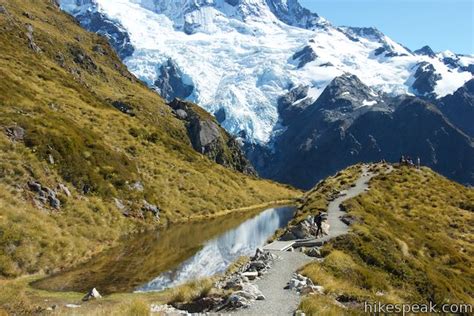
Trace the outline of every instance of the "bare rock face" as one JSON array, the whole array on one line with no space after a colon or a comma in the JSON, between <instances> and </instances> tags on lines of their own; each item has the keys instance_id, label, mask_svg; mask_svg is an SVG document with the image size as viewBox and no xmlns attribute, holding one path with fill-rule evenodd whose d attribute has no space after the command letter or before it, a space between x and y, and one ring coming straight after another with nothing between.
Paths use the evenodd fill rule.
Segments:
<instances>
[{"instance_id":1,"label":"bare rock face","mask_svg":"<svg viewBox=\"0 0 474 316\"><path fill-rule=\"evenodd\" d=\"M46 206L46 205L58 210L61 208L61 203L57 196L57 192L47 187L36 181L29 181L28 183L28 187L32 192L36 193L35 199L41 203L40 205Z\"/></svg>"},{"instance_id":2,"label":"bare rock face","mask_svg":"<svg viewBox=\"0 0 474 316\"><path fill-rule=\"evenodd\" d=\"M437 73L433 65L427 62L421 62L414 76L416 80L415 80L413 84L413 88L421 95L429 98L431 93L432 94L437 81L441 79L441 75Z\"/></svg>"},{"instance_id":3,"label":"bare rock face","mask_svg":"<svg viewBox=\"0 0 474 316\"><path fill-rule=\"evenodd\" d=\"M23 140L25 135L25 131L22 127L18 126L13 126L11 127L7 127L5 130L6 135L13 141L21 141Z\"/></svg>"},{"instance_id":4,"label":"bare rock face","mask_svg":"<svg viewBox=\"0 0 474 316\"><path fill-rule=\"evenodd\" d=\"M474 79L472 79L452 94L446 96L440 99L438 106L445 116L454 124L465 133L471 137L474 137L474 126L473 122L474 118Z\"/></svg>"},{"instance_id":5,"label":"bare rock face","mask_svg":"<svg viewBox=\"0 0 474 316\"><path fill-rule=\"evenodd\" d=\"M88 301L90 300L102 298L102 297L99 292L98 292L96 288L93 288L84 296L82 300L84 301Z\"/></svg>"},{"instance_id":6,"label":"bare rock face","mask_svg":"<svg viewBox=\"0 0 474 316\"><path fill-rule=\"evenodd\" d=\"M453 94L437 101L438 109L432 102L409 96L393 97L375 91L363 83L355 76L347 74L334 79L325 89L317 100L309 104L303 104L307 96L304 87L296 87L292 93L282 97L279 109L285 129L275 139L272 152L268 155L256 155L251 152L249 156L258 168L259 173L263 176L304 189L308 189L314 186L316 182L346 167L359 162L385 161L397 162L401 153L420 158L423 164L448 177L461 183L470 184L474 183L474 147L471 136L474 132L472 126L474 85L472 80ZM418 76L420 89L430 94L435 77L431 76L431 65L425 65ZM293 238L291 233L284 238Z\"/></svg>"},{"instance_id":7,"label":"bare rock face","mask_svg":"<svg viewBox=\"0 0 474 316\"><path fill-rule=\"evenodd\" d=\"M31 24L27 24L26 29L27 29L26 34L28 40L28 44L31 49L36 53L41 53L42 51L40 47L35 42L33 34L34 30L33 26Z\"/></svg>"},{"instance_id":8,"label":"bare rock face","mask_svg":"<svg viewBox=\"0 0 474 316\"><path fill-rule=\"evenodd\" d=\"M306 64L311 62L317 59L318 56L311 46L305 46L303 49L295 53L292 57L292 59L298 63L298 68L303 68Z\"/></svg>"},{"instance_id":9,"label":"bare rock face","mask_svg":"<svg viewBox=\"0 0 474 316\"><path fill-rule=\"evenodd\" d=\"M193 85L188 84L184 82L184 76L175 62L169 59L161 66L159 70L160 74L154 84L161 96L167 100L167 101L171 101L176 98L184 99L191 95L194 89Z\"/></svg>"},{"instance_id":10,"label":"bare rock face","mask_svg":"<svg viewBox=\"0 0 474 316\"><path fill-rule=\"evenodd\" d=\"M135 113L132 106L125 102L116 100L118 101L112 101L112 106L123 113L133 117L135 116Z\"/></svg>"},{"instance_id":11,"label":"bare rock face","mask_svg":"<svg viewBox=\"0 0 474 316\"><path fill-rule=\"evenodd\" d=\"M114 49L122 60L132 55L135 49L131 43L130 37L123 27L117 21L109 19L106 15L96 10L97 9L94 3L92 10L78 10L70 13L80 22L82 27L83 27L89 31L97 33L106 37ZM50 0L54 2L60 2L57 0Z\"/></svg>"},{"instance_id":12,"label":"bare rock face","mask_svg":"<svg viewBox=\"0 0 474 316\"><path fill-rule=\"evenodd\" d=\"M214 117L197 106L189 102L183 101L179 99L174 99L169 105L174 111L177 118L186 122L187 131L193 148L200 153L207 156L212 160L226 167L246 174L255 175L255 171L245 156L237 140L225 131L218 123Z\"/></svg>"}]
</instances>

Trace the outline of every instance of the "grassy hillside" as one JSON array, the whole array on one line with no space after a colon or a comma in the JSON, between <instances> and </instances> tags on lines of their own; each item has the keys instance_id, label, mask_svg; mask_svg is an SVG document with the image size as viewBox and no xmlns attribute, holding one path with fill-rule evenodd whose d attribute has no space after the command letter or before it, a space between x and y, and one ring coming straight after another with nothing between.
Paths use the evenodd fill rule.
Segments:
<instances>
[{"instance_id":1,"label":"grassy hillside","mask_svg":"<svg viewBox=\"0 0 474 316\"><path fill-rule=\"evenodd\" d=\"M72 265L109 246L122 234L172 222L215 216L229 210L293 197L297 192L289 188L232 171L216 164L193 150L183 122L177 119L161 98L131 75L117 57L105 39L85 31L69 16L61 12L51 0L0 0L0 276L12 277L26 273L47 272ZM51 207L60 203L60 207Z\"/></svg>"},{"instance_id":2,"label":"grassy hillside","mask_svg":"<svg viewBox=\"0 0 474 316\"><path fill-rule=\"evenodd\" d=\"M418 169L403 167L397 168L389 174L381 174L370 181L370 191L346 202L345 206L349 213L358 219L358 223L353 225L351 234L339 237L323 247L324 262L309 264L301 271L316 283L324 286L326 291L324 296L310 296L302 300L301 308L310 315L337 315L343 312L340 302L346 307L345 312L360 313L364 302L425 303L431 301L440 305L446 303L473 303L474 291L474 271L473 267L474 249L474 190L450 181L427 168ZM306 199L319 199L317 189L307 194Z\"/></svg>"}]
</instances>

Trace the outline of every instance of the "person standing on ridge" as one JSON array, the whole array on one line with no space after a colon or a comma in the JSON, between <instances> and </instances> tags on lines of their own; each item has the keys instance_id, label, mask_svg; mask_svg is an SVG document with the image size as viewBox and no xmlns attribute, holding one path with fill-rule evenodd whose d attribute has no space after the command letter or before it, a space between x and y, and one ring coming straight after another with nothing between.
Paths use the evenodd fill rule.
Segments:
<instances>
[{"instance_id":1,"label":"person standing on ridge","mask_svg":"<svg viewBox=\"0 0 474 316\"><path fill-rule=\"evenodd\" d=\"M315 224L317 225L317 229L315 237L318 238L319 234L323 235L322 227L322 223L323 219L322 212L318 212L320 213L315 217Z\"/></svg>"}]
</instances>

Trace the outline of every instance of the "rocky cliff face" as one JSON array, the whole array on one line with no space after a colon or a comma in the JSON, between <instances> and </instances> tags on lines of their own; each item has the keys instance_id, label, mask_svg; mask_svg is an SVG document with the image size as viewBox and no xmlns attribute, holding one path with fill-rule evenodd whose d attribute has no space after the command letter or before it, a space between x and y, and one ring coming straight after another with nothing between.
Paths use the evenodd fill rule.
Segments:
<instances>
[{"instance_id":1,"label":"rocky cliff face","mask_svg":"<svg viewBox=\"0 0 474 316\"><path fill-rule=\"evenodd\" d=\"M224 166L249 175L256 175L255 170L245 156L238 141L224 130L218 123L215 118L196 105L179 99L175 99L169 104L178 118L186 122L188 134L194 149L200 153L205 155L212 160Z\"/></svg>"},{"instance_id":2,"label":"rocky cliff face","mask_svg":"<svg viewBox=\"0 0 474 316\"><path fill-rule=\"evenodd\" d=\"M319 180L341 169L358 162L367 162L384 160L396 162L402 154L409 155L413 158L420 157L422 164L429 166L447 176L463 183L474 183L474 147L472 139L457 128L433 104L414 97L389 98L383 95L378 95L354 76L346 75L334 79L328 86L317 101L304 107L298 106L301 102L296 101L296 105L285 107L284 132L276 138L274 153L266 151L267 159L263 162L256 160L255 166L262 169L261 174L303 188L309 188ZM299 89L298 93L287 96L283 101L288 102L305 96L304 90ZM249 157L257 158L255 154Z\"/></svg>"},{"instance_id":3,"label":"rocky cliff face","mask_svg":"<svg viewBox=\"0 0 474 316\"><path fill-rule=\"evenodd\" d=\"M474 137L474 79L473 78L455 92L439 100L439 108L450 121L471 137Z\"/></svg>"}]
</instances>

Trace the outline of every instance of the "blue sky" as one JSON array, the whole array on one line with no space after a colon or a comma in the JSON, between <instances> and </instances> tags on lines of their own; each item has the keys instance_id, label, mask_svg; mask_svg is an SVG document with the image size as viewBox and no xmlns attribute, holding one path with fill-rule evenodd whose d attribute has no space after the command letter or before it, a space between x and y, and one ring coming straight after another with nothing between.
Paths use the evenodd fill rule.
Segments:
<instances>
[{"instance_id":1,"label":"blue sky","mask_svg":"<svg viewBox=\"0 0 474 316\"><path fill-rule=\"evenodd\" d=\"M427 44L436 51L440 51L448 49L457 53L474 54L474 0L300 0L301 4L329 20L333 25L364 26L374 26L396 41L414 50Z\"/></svg>"}]
</instances>

